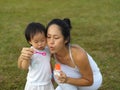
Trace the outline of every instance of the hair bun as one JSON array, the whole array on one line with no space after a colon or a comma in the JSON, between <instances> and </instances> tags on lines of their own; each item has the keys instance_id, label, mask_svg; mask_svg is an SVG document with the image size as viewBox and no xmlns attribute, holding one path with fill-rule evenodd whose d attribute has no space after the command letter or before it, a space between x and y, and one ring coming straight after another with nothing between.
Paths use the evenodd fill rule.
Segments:
<instances>
[{"instance_id":1,"label":"hair bun","mask_svg":"<svg viewBox=\"0 0 120 90\"><path fill-rule=\"evenodd\" d=\"M68 18L64 18L63 21L67 24L70 29L72 28L70 19Z\"/></svg>"}]
</instances>

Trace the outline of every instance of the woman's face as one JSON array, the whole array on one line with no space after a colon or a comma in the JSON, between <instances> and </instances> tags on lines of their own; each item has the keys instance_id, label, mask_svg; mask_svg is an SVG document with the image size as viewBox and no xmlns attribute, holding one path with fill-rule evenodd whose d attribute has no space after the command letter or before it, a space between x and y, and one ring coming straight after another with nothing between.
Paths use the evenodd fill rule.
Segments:
<instances>
[{"instance_id":1,"label":"woman's face","mask_svg":"<svg viewBox=\"0 0 120 90\"><path fill-rule=\"evenodd\" d=\"M64 46L65 48L65 42L64 38L62 34L59 26L55 24L54 24L50 26L49 26L47 34L47 43L51 53L57 53L63 49Z\"/></svg>"}]
</instances>

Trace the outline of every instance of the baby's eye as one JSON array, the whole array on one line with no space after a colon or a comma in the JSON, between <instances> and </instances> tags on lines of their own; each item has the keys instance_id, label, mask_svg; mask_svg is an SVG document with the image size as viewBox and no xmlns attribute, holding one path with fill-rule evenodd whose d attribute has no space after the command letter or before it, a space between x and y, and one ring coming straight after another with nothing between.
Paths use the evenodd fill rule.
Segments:
<instances>
[{"instance_id":1,"label":"baby's eye","mask_svg":"<svg viewBox=\"0 0 120 90\"><path fill-rule=\"evenodd\" d=\"M38 41L33 42L36 43L38 43Z\"/></svg>"},{"instance_id":2,"label":"baby's eye","mask_svg":"<svg viewBox=\"0 0 120 90\"><path fill-rule=\"evenodd\" d=\"M44 42L46 40L41 40L41 42Z\"/></svg>"}]
</instances>

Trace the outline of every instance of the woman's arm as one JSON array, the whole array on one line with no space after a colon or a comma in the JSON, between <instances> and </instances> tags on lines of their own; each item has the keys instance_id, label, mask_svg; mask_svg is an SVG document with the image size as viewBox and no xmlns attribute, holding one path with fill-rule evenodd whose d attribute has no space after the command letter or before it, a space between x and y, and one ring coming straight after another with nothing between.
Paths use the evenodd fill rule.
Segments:
<instances>
[{"instance_id":1,"label":"woman's arm","mask_svg":"<svg viewBox=\"0 0 120 90\"><path fill-rule=\"evenodd\" d=\"M88 60L86 52L82 49L78 47L72 47L72 56L75 63L75 64L79 70L81 75L81 77L79 78L74 78L68 77L65 75L66 74L62 72L61 75L62 76L58 79L61 80L61 82L71 84L77 86L89 86L93 84L93 75L89 62L89 60Z\"/></svg>"},{"instance_id":2,"label":"woman's arm","mask_svg":"<svg viewBox=\"0 0 120 90\"><path fill-rule=\"evenodd\" d=\"M76 79L74 78L69 78L68 76L67 80L67 83L79 86L89 86L93 84L93 73L88 59L87 54L82 48L78 47L73 47L72 50L73 59L76 65L79 70L81 75L82 75L81 78Z\"/></svg>"},{"instance_id":3,"label":"woman's arm","mask_svg":"<svg viewBox=\"0 0 120 90\"><path fill-rule=\"evenodd\" d=\"M21 54L18 59L18 68L24 69L28 69L28 68L30 64L30 59L34 52L35 51L31 48L23 48L21 52Z\"/></svg>"},{"instance_id":4,"label":"woman's arm","mask_svg":"<svg viewBox=\"0 0 120 90\"><path fill-rule=\"evenodd\" d=\"M22 57L19 57L18 60L18 68L24 69L24 70L28 69L28 68L30 64L30 60L25 60L20 58Z\"/></svg>"}]
</instances>

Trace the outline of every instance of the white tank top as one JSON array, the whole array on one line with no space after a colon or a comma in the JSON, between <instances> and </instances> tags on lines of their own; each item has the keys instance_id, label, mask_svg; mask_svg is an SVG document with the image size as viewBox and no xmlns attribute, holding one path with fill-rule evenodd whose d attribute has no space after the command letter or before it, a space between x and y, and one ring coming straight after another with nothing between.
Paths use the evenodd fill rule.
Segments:
<instances>
[{"instance_id":1,"label":"white tank top","mask_svg":"<svg viewBox=\"0 0 120 90\"><path fill-rule=\"evenodd\" d=\"M51 76L50 78L51 74L50 57L50 53L48 48L47 47L43 50L37 50L36 49L37 53L32 55L34 56L31 57L31 63L29 67L29 70L27 76L27 83L30 83L34 85L43 85L47 84L51 82ZM46 55L42 55L42 53L46 53Z\"/></svg>"},{"instance_id":2,"label":"white tank top","mask_svg":"<svg viewBox=\"0 0 120 90\"><path fill-rule=\"evenodd\" d=\"M61 68L63 72L65 72L68 77L76 78L80 78L81 76L81 75L77 67L74 62L74 59L73 61L71 50L69 45L69 54L72 61L75 66L75 68L69 66L64 64L62 64L56 59L55 55L54 55L56 62L56 63L60 63L61 64ZM93 76L100 73L99 69L97 65L93 59L89 54L87 54L90 65L93 72Z\"/></svg>"}]
</instances>

